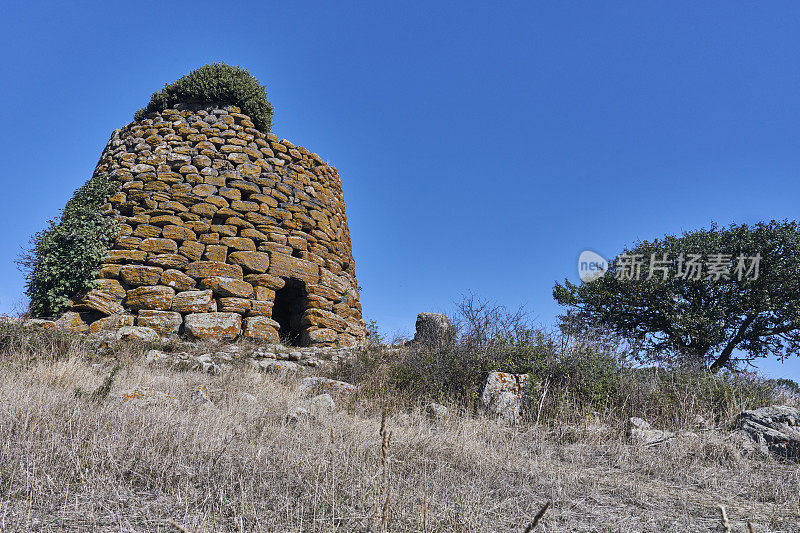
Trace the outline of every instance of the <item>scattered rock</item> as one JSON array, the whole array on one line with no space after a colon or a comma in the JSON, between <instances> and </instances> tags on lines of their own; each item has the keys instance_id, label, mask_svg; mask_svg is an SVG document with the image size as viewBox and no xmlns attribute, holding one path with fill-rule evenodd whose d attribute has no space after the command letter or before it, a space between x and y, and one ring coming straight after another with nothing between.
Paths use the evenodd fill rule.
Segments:
<instances>
[{"instance_id":1,"label":"scattered rock","mask_svg":"<svg viewBox=\"0 0 800 533\"><path fill-rule=\"evenodd\" d=\"M145 361L147 364L165 362L171 362L176 354L171 354L160 351L155 349L148 351L145 357Z\"/></svg>"},{"instance_id":2,"label":"scattered rock","mask_svg":"<svg viewBox=\"0 0 800 533\"><path fill-rule=\"evenodd\" d=\"M296 375L300 370L300 365L294 362L288 361L282 361L270 359L260 359L254 360L254 364L260 369L264 371L276 373L282 375Z\"/></svg>"},{"instance_id":3,"label":"scattered rock","mask_svg":"<svg viewBox=\"0 0 800 533\"><path fill-rule=\"evenodd\" d=\"M191 402L195 405L202 405L209 404L213 405L212 401L208 395L208 390L207 385L199 385L192 390L191 397Z\"/></svg>"},{"instance_id":4,"label":"scattered rock","mask_svg":"<svg viewBox=\"0 0 800 533\"><path fill-rule=\"evenodd\" d=\"M765 454L772 454L783 459L800 460L800 410L789 406L774 405L753 410L744 411L736 417L735 424L737 431L741 436L747 436L757 450Z\"/></svg>"},{"instance_id":5,"label":"scattered rock","mask_svg":"<svg viewBox=\"0 0 800 533\"><path fill-rule=\"evenodd\" d=\"M352 394L356 392L356 387L349 383L322 377L314 376L316 377L307 377L303 379L297 391L300 396L307 396L318 393Z\"/></svg>"},{"instance_id":6,"label":"scattered rock","mask_svg":"<svg viewBox=\"0 0 800 533\"><path fill-rule=\"evenodd\" d=\"M493 372L488 375L481 397L482 403L487 411L497 416L508 423L516 423L520 420L522 406L526 399L529 385L529 376L525 374L513 374L501 372Z\"/></svg>"},{"instance_id":7,"label":"scattered rock","mask_svg":"<svg viewBox=\"0 0 800 533\"><path fill-rule=\"evenodd\" d=\"M335 403L331 395L327 393L313 397L311 400L311 404L313 408L317 410L328 411L332 411L335 407Z\"/></svg>"},{"instance_id":8,"label":"scattered rock","mask_svg":"<svg viewBox=\"0 0 800 533\"><path fill-rule=\"evenodd\" d=\"M693 427L700 429L710 429L714 425L701 415L697 414L692 418L692 423Z\"/></svg>"},{"instance_id":9,"label":"scattered rock","mask_svg":"<svg viewBox=\"0 0 800 533\"><path fill-rule=\"evenodd\" d=\"M645 445L654 444L675 437L676 433L662 430L653 429L647 421L637 417L631 417L628 422L626 434L632 444Z\"/></svg>"},{"instance_id":10,"label":"scattered rock","mask_svg":"<svg viewBox=\"0 0 800 533\"><path fill-rule=\"evenodd\" d=\"M326 393L326 394L317 395L310 399L304 400L299 402L289 409L286 416L288 422L293 425L303 420L310 421L316 421L326 418L335 408L335 403L331 395Z\"/></svg>"},{"instance_id":11,"label":"scattered rock","mask_svg":"<svg viewBox=\"0 0 800 533\"><path fill-rule=\"evenodd\" d=\"M115 336L117 340L135 341L144 342L157 342L160 338L157 332L149 327L139 326L123 326L117 331Z\"/></svg>"},{"instance_id":12,"label":"scattered rock","mask_svg":"<svg viewBox=\"0 0 800 533\"><path fill-rule=\"evenodd\" d=\"M172 394L156 390L149 387L136 387L136 388L120 392L118 397L121 402L125 404L140 406L150 406L158 404L177 404L177 400Z\"/></svg>"},{"instance_id":13,"label":"scattered rock","mask_svg":"<svg viewBox=\"0 0 800 533\"><path fill-rule=\"evenodd\" d=\"M252 394L244 392L240 394L240 400L247 403L251 403L255 404L259 402L258 401L257 397Z\"/></svg>"},{"instance_id":14,"label":"scattered rock","mask_svg":"<svg viewBox=\"0 0 800 533\"><path fill-rule=\"evenodd\" d=\"M426 405L424 409L427 416L431 419L436 420L441 419L446 417L448 413L448 409L446 406L433 402Z\"/></svg>"}]
</instances>

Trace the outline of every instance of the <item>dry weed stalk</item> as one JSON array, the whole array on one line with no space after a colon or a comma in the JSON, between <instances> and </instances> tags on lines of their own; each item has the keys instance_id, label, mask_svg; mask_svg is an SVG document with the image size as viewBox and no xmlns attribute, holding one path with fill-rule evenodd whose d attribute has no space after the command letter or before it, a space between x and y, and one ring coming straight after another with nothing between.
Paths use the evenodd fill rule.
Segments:
<instances>
[{"instance_id":1,"label":"dry weed stalk","mask_svg":"<svg viewBox=\"0 0 800 533\"><path fill-rule=\"evenodd\" d=\"M720 511L721 517L721 523L723 527L725 533L731 533L730 524L727 515L725 507L726 506L720 505L718 507Z\"/></svg>"},{"instance_id":2,"label":"dry weed stalk","mask_svg":"<svg viewBox=\"0 0 800 533\"><path fill-rule=\"evenodd\" d=\"M552 499L543 506L535 516L533 520L529 526L525 529L524 533L529 533L533 532L538 525L541 520L546 512L552 504Z\"/></svg>"},{"instance_id":3,"label":"dry weed stalk","mask_svg":"<svg viewBox=\"0 0 800 533\"><path fill-rule=\"evenodd\" d=\"M167 524L175 529L181 533L190 533L188 529L171 519L167 519Z\"/></svg>"},{"instance_id":4,"label":"dry weed stalk","mask_svg":"<svg viewBox=\"0 0 800 533\"><path fill-rule=\"evenodd\" d=\"M379 434L381 438L380 458L381 472L381 485L377 505L380 509L380 517L381 531L387 531L389 506L391 493L389 485L388 462L388 454L393 432L387 430L386 426L387 410L385 407L382 411ZM376 517L378 513L378 509L376 507Z\"/></svg>"}]
</instances>

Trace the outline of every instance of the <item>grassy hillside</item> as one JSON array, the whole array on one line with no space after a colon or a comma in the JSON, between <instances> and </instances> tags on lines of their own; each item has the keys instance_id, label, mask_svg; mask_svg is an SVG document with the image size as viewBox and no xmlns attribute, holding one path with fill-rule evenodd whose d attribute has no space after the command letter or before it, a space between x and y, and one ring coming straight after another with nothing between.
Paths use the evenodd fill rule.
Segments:
<instances>
[{"instance_id":1,"label":"grassy hillside","mask_svg":"<svg viewBox=\"0 0 800 533\"><path fill-rule=\"evenodd\" d=\"M355 397L337 397L334 411L294 421L285 415L297 402L297 377L258 372L243 358L217 376L170 366L145 364L146 345L84 342L83 337L50 331L34 333L3 325L0 340L0 531L377 531L524 531L546 502L553 501L536 531L720 531L718 504L725 506L734 531L745 531L745 521L752 521L756 531L791 531L799 521L797 465L744 455L725 425L649 447L628 444L622 420L612 412L577 408L562 420L545 417L512 428L471 410L467 404L450 401L450 414L435 421L425 416L422 396L376 393L374 368ZM146 386L169 395L161 402L122 401L122 393ZM230 350L230 346L197 345L198 353ZM381 348L383 362L398 351ZM212 402L198 400L198 386ZM330 365L327 373L343 372Z\"/></svg>"}]
</instances>

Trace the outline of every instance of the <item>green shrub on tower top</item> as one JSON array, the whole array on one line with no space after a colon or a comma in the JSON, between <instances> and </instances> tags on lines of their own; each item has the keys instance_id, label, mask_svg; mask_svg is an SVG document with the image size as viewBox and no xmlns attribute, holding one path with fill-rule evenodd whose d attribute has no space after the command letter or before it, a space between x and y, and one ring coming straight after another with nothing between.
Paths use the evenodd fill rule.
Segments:
<instances>
[{"instance_id":1,"label":"green shrub on tower top","mask_svg":"<svg viewBox=\"0 0 800 533\"><path fill-rule=\"evenodd\" d=\"M150 101L146 107L136 112L134 118L138 120L144 117L147 113L161 111L179 103L192 104L224 104L237 106L252 119L257 129L265 133L269 133L272 123L272 106L267 99L265 89L245 68L216 63L201 67L167 85L160 91L153 94Z\"/></svg>"}]
</instances>

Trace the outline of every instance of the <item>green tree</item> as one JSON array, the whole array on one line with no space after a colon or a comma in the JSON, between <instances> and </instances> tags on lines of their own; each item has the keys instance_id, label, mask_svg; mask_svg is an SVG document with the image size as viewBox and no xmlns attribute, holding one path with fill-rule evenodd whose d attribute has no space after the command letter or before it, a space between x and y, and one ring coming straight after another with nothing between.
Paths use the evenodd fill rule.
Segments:
<instances>
[{"instance_id":1,"label":"green tree","mask_svg":"<svg viewBox=\"0 0 800 533\"><path fill-rule=\"evenodd\" d=\"M664 356L677 358L684 365L701 363L714 372L742 361L773 355L782 358L799 354L800 342L800 229L796 221L773 221L766 223L733 225L722 228L713 223L710 228L633 244L609 264L609 271L598 279L576 285L565 280L563 285L556 282L553 292L554 298L569 309L561 318L563 328L609 330L627 339L642 359L651 361ZM637 260L641 268L639 280L635 274ZM743 355L734 358L734 350L739 350Z\"/></svg>"}]
</instances>

